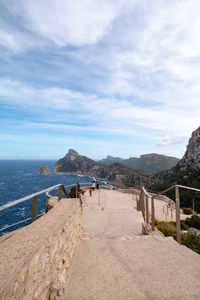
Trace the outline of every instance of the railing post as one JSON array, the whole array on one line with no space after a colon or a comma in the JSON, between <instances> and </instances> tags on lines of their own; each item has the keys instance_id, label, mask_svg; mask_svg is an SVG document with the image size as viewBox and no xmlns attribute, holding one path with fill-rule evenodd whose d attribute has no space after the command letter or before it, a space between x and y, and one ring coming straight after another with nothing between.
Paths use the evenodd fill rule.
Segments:
<instances>
[{"instance_id":1,"label":"railing post","mask_svg":"<svg viewBox=\"0 0 200 300\"><path fill-rule=\"evenodd\" d=\"M36 197L33 197L32 206L32 215L31 222L34 222L36 220L37 216L37 210L38 196L34 196Z\"/></svg>"},{"instance_id":2,"label":"railing post","mask_svg":"<svg viewBox=\"0 0 200 300\"><path fill-rule=\"evenodd\" d=\"M149 208L148 201L148 197L146 194L146 221L148 225L149 223Z\"/></svg>"},{"instance_id":3,"label":"railing post","mask_svg":"<svg viewBox=\"0 0 200 300\"><path fill-rule=\"evenodd\" d=\"M48 207L49 203L48 202L49 198L50 197L46 196L46 200L45 209L45 213L49 212L48 211Z\"/></svg>"},{"instance_id":4,"label":"railing post","mask_svg":"<svg viewBox=\"0 0 200 300\"><path fill-rule=\"evenodd\" d=\"M53 196L55 196L55 190L53 190L52 193Z\"/></svg>"},{"instance_id":5,"label":"railing post","mask_svg":"<svg viewBox=\"0 0 200 300\"><path fill-rule=\"evenodd\" d=\"M59 186L58 199L59 202L62 198L62 186Z\"/></svg>"},{"instance_id":6,"label":"railing post","mask_svg":"<svg viewBox=\"0 0 200 300\"><path fill-rule=\"evenodd\" d=\"M100 199L100 184L99 187L99 208L101 206Z\"/></svg>"},{"instance_id":7,"label":"railing post","mask_svg":"<svg viewBox=\"0 0 200 300\"><path fill-rule=\"evenodd\" d=\"M175 186L175 191L176 207L176 223L177 237L177 241L180 245L181 244L181 240L180 225L180 202L179 187L177 186Z\"/></svg>"},{"instance_id":8,"label":"railing post","mask_svg":"<svg viewBox=\"0 0 200 300\"><path fill-rule=\"evenodd\" d=\"M141 207L142 207L141 203L142 199L141 201L142 197L142 189L139 196L138 205L138 211L141 211Z\"/></svg>"},{"instance_id":9,"label":"railing post","mask_svg":"<svg viewBox=\"0 0 200 300\"><path fill-rule=\"evenodd\" d=\"M75 186L76 192L76 199L77 197L77 185Z\"/></svg>"},{"instance_id":10,"label":"railing post","mask_svg":"<svg viewBox=\"0 0 200 300\"><path fill-rule=\"evenodd\" d=\"M152 227L152 231L155 231L155 212L154 203L154 199L152 196L151 201L151 215L152 221L151 219Z\"/></svg>"},{"instance_id":11,"label":"railing post","mask_svg":"<svg viewBox=\"0 0 200 300\"><path fill-rule=\"evenodd\" d=\"M145 222L145 208L144 197L144 193L142 189L142 193L141 191L142 194L141 199L141 209L144 220Z\"/></svg>"},{"instance_id":12,"label":"railing post","mask_svg":"<svg viewBox=\"0 0 200 300\"><path fill-rule=\"evenodd\" d=\"M136 201L137 211L139 211L139 197L136 196Z\"/></svg>"}]
</instances>

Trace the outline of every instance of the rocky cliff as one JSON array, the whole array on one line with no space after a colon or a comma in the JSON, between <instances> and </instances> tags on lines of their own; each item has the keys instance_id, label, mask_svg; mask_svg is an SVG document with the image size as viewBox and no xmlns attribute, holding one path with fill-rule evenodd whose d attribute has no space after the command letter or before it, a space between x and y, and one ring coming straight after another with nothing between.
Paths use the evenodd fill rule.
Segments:
<instances>
[{"instance_id":1,"label":"rocky cliff","mask_svg":"<svg viewBox=\"0 0 200 300\"><path fill-rule=\"evenodd\" d=\"M200 170L200 126L198 129L193 132L191 137L189 140L187 147L187 149L183 157L179 162L177 166L180 170L180 171L191 170Z\"/></svg>"},{"instance_id":2,"label":"rocky cliff","mask_svg":"<svg viewBox=\"0 0 200 300\"><path fill-rule=\"evenodd\" d=\"M88 174L92 167L96 165L96 162L85 156L80 155L79 153L72 149L69 149L69 151L66 155L66 156L56 162L54 172L60 173L61 172L69 173Z\"/></svg>"},{"instance_id":3,"label":"rocky cliff","mask_svg":"<svg viewBox=\"0 0 200 300\"><path fill-rule=\"evenodd\" d=\"M162 172L149 177L146 181L146 186L153 191L159 192L173 185L178 184L195 188L200 189L200 127L193 132L191 137L189 140L186 151L182 159L178 162L176 166L167 171ZM200 199L199 194L195 194L194 192L181 189L181 205L185 207L192 207L192 200L195 196L196 199L195 204L195 208L197 212L200 212ZM170 197L172 198L174 197L173 192L171 192Z\"/></svg>"}]
</instances>

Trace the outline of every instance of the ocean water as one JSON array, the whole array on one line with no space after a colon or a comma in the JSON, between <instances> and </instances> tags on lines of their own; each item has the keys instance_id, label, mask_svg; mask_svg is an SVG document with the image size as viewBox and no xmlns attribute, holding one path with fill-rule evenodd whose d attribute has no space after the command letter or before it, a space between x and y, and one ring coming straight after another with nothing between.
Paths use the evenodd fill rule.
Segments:
<instances>
[{"instance_id":1,"label":"ocean water","mask_svg":"<svg viewBox=\"0 0 200 300\"><path fill-rule=\"evenodd\" d=\"M83 182L92 182L93 178L86 176L73 175L63 174L53 174L54 165L55 161L49 160L0 160L0 206L11 202L57 184L63 184L64 186ZM0 229L1 229L10 225L31 217L32 209L32 199L31 199L24 202L9 208L5 210L0 212ZM45 200L46 196L44 194L38 197L38 214L43 214L45 211ZM0 231L0 235L5 234L5 233L24 226L30 223L28 220L27 222ZM39 168L44 165L52 172L48 175L39 175Z\"/></svg>"}]
</instances>

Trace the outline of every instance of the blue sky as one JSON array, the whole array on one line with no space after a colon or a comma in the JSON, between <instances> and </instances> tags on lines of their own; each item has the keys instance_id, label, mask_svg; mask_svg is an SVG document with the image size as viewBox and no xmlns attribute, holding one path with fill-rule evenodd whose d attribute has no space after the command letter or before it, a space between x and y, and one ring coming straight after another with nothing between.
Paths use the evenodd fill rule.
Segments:
<instances>
[{"instance_id":1,"label":"blue sky","mask_svg":"<svg viewBox=\"0 0 200 300\"><path fill-rule=\"evenodd\" d=\"M82 154L98 160L108 154L125 158L153 152L179 157L183 155L190 135L200 124L200 0L194 0L75 0L0 0L0 158L59 158L65 155L69 148L73 148Z\"/></svg>"}]
</instances>

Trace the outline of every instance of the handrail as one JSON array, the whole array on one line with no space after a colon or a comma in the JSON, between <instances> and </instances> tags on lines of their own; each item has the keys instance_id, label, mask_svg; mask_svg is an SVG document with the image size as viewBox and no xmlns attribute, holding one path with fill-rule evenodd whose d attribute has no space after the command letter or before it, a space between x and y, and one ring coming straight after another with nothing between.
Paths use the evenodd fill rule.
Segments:
<instances>
[{"instance_id":1,"label":"handrail","mask_svg":"<svg viewBox=\"0 0 200 300\"><path fill-rule=\"evenodd\" d=\"M198 192L200 192L200 189L195 188L176 184L166 189L159 193L154 195L150 195L142 185L141 188L140 196L137 207L142 212L144 219L145 222L149 223L149 219L148 202L148 198L152 199L151 200L151 221L152 231L155 231L155 214L154 199L161 195L162 195L171 190L175 188L175 196L176 216L176 221L177 241L179 243L181 243L181 235L180 216L180 197L179 188L182 188ZM146 205L145 202L145 196L146 198Z\"/></svg>"},{"instance_id":2,"label":"handrail","mask_svg":"<svg viewBox=\"0 0 200 300\"><path fill-rule=\"evenodd\" d=\"M149 194L143 186L142 185L142 189L146 196L148 196L150 198L154 197L153 196Z\"/></svg>"},{"instance_id":3,"label":"handrail","mask_svg":"<svg viewBox=\"0 0 200 300\"><path fill-rule=\"evenodd\" d=\"M24 197L9 203L4 205L0 207L0 212L8 208L18 204L20 203L28 200L44 193L50 191L59 187L63 185L61 184L57 184L59 185L56 185L52 187L42 190L38 192Z\"/></svg>"},{"instance_id":4,"label":"handrail","mask_svg":"<svg viewBox=\"0 0 200 300\"><path fill-rule=\"evenodd\" d=\"M19 224L24 223L32 219L30 218L26 218L28 219L25 219L21 221L17 222L7 226L0 229L0 232L14 226ZM36 215L39 216L37 217L44 215L43 213L41 214Z\"/></svg>"},{"instance_id":5,"label":"handrail","mask_svg":"<svg viewBox=\"0 0 200 300\"><path fill-rule=\"evenodd\" d=\"M59 200L57 201L61 200L62 196L62 192L64 193L67 198L69 198L69 196L63 184L58 184L54 186L52 186L50 187L40 191L14 201L10 203L4 205L0 207L0 212L5 210L16 205L26 201L32 199L32 217L10 225L0 229L0 232L7 229L8 228L27 221L31 219L31 222L34 222L37 218L37 217L41 215L42 214L38 215L37 213L38 197L38 196L42 194L47 193L58 188L59 190L57 199ZM48 206L48 202L49 198L50 197L46 196L46 206L45 213L48 212L49 207Z\"/></svg>"},{"instance_id":6,"label":"handrail","mask_svg":"<svg viewBox=\"0 0 200 300\"><path fill-rule=\"evenodd\" d=\"M159 197L158 196L163 194L171 190L176 187L187 189L195 191L200 192L200 189L198 189L194 188L181 185L174 185L170 187L171 188L166 189L159 193L153 196L153 198Z\"/></svg>"}]
</instances>

